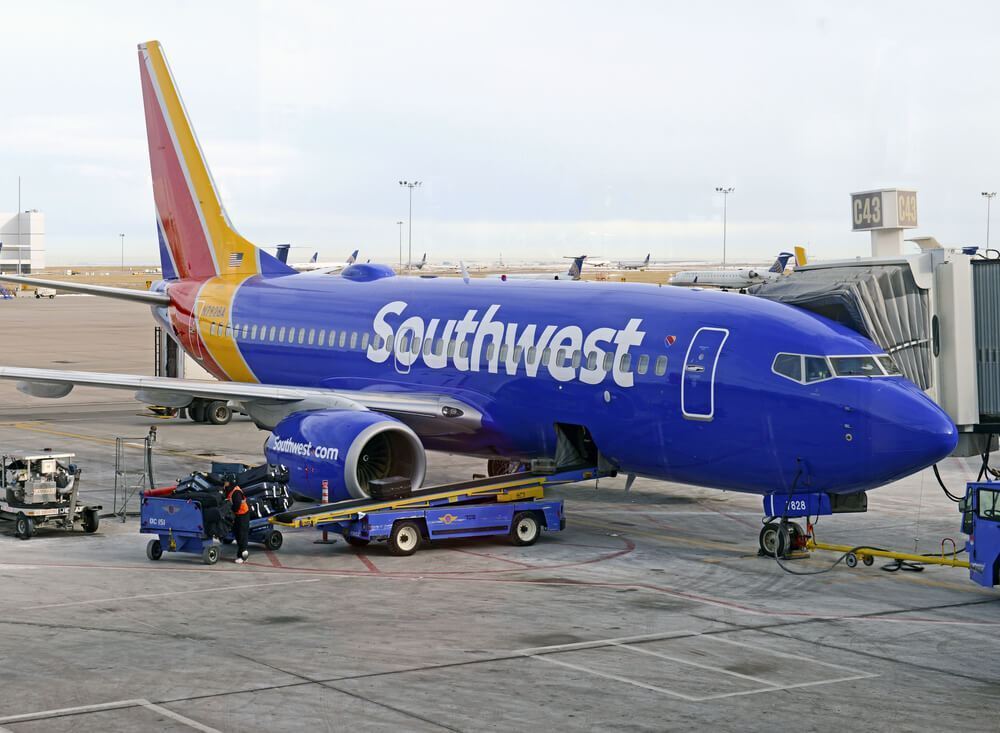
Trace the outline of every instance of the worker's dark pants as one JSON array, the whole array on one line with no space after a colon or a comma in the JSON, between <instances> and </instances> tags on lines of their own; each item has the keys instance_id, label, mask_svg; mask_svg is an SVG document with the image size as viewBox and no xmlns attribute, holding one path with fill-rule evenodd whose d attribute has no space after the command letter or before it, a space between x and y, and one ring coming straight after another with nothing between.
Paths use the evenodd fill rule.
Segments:
<instances>
[{"instance_id":1,"label":"worker's dark pants","mask_svg":"<svg viewBox=\"0 0 1000 733\"><path fill-rule=\"evenodd\" d=\"M236 541L238 554L242 554L243 550L247 550L250 522L250 513L235 516L233 533Z\"/></svg>"}]
</instances>

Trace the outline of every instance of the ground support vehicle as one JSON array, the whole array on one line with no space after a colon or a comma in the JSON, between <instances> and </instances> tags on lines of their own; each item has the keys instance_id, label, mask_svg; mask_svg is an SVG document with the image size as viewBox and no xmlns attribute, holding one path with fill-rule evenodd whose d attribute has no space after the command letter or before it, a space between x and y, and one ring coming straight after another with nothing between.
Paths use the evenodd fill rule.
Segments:
<instances>
[{"instance_id":1,"label":"ground support vehicle","mask_svg":"<svg viewBox=\"0 0 1000 733\"><path fill-rule=\"evenodd\" d=\"M596 469L589 467L561 470L551 473L523 472L425 488L413 492L407 496L388 500L364 499L343 501L280 513L270 518L272 524L294 528L312 527L341 534L350 545L363 546L372 541L387 541L391 554L412 555L423 541L459 537L508 535L515 544L532 545L542 530L558 531L566 527L562 501L543 501L544 487L598 478Z\"/></svg>"},{"instance_id":2,"label":"ground support vehicle","mask_svg":"<svg viewBox=\"0 0 1000 733\"><path fill-rule=\"evenodd\" d=\"M147 558L154 561L161 559L164 552L178 552L200 555L205 564L215 564L221 556L221 544L234 541L231 533L220 539L207 534L201 503L196 500L153 496L143 496L140 510L140 532L158 535L147 543L146 552ZM263 545L268 550L278 550L284 541L280 531L271 526L267 518L251 519L249 541Z\"/></svg>"},{"instance_id":3,"label":"ground support vehicle","mask_svg":"<svg viewBox=\"0 0 1000 733\"><path fill-rule=\"evenodd\" d=\"M99 528L101 505L84 504L79 501L79 487L81 471L72 461L74 454L64 453L41 452L36 454L26 453L9 454L0 457L0 518L13 521L16 536L24 540L31 538L39 526L52 526L62 529L72 530L78 527L91 534Z\"/></svg>"}]
</instances>

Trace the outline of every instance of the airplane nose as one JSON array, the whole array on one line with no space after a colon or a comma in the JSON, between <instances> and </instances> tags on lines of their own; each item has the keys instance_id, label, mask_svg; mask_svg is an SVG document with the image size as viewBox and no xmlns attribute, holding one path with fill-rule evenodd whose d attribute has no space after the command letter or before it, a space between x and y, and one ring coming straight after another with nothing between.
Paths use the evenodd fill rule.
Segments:
<instances>
[{"instance_id":1,"label":"airplane nose","mask_svg":"<svg viewBox=\"0 0 1000 733\"><path fill-rule=\"evenodd\" d=\"M957 445L958 437L956 426L946 413L915 385L903 380L872 380L870 384L874 388L869 411L872 458L887 483L925 468L948 456Z\"/></svg>"}]
</instances>

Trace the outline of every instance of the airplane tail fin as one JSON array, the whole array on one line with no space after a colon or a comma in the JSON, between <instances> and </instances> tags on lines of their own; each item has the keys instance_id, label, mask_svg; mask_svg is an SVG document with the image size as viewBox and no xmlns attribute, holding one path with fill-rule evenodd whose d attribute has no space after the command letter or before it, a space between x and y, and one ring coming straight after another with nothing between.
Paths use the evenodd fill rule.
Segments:
<instances>
[{"instance_id":1,"label":"airplane tail fin","mask_svg":"<svg viewBox=\"0 0 1000 733\"><path fill-rule=\"evenodd\" d=\"M346 262L349 265L355 263L359 252L356 248L347 259Z\"/></svg>"},{"instance_id":2,"label":"airplane tail fin","mask_svg":"<svg viewBox=\"0 0 1000 733\"><path fill-rule=\"evenodd\" d=\"M317 250L312 256L309 261L311 263L316 263L318 260L319 253Z\"/></svg>"},{"instance_id":3,"label":"airplane tail fin","mask_svg":"<svg viewBox=\"0 0 1000 733\"><path fill-rule=\"evenodd\" d=\"M422 270L426 263L426 256L427 258L426 252L425 252L422 257L421 261L415 265L418 270Z\"/></svg>"},{"instance_id":4,"label":"airplane tail fin","mask_svg":"<svg viewBox=\"0 0 1000 733\"><path fill-rule=\"evenodd\" d=\"M289 274L295 271L271 255L259 249L235 231L223 206L159 42L150 41L138 46L142 89L162 267L165 279L188 278L200 280L222 275L248 276L257 274L270 275Z\"/></svg>"},{"instance_id":5,"label":"airplane tail fin","mask_svg":"<svg viewBox=\"0 0 1000 733\"><path fill-rule=\"evenodd\" d=\"M650 261L650 253L647 253L643 264L644 266L648 266Z\"/></svg>"},{"instance_id":6,"label":"airplane tail fin","mask_svg":"<svg viewBox=\"0 0 1000 733\"><path fill-rule=\"evenodd\" d=\"M780 274L783 273L786 267L788 260L792 258L794 254L787 252L780 252L773 265L769 268L768 272Z\"/></svg>"},{"instance_id":7,"label":"airplane tail fin","mask_svg":"<svg viewBox=\"0 0 1000 733\"><path fill-rule=\"evenodd\" d=\"M574 257L568 271L568 276L573 280L579 280L581 277L583 264L587 257L587 255L583 255Z\"/></svg>"},{"instance_id":8,"label":"airplane tail fin","mask_svg":"<svg viewBox=\"0 0 1000 733\"><path fill-rule=\"evenodd\" d=\"M795 260L797 268L798 267L807 265L807 260L806 249L801 246L794 246L795 256Z\"/></svg>"}]
</instances>

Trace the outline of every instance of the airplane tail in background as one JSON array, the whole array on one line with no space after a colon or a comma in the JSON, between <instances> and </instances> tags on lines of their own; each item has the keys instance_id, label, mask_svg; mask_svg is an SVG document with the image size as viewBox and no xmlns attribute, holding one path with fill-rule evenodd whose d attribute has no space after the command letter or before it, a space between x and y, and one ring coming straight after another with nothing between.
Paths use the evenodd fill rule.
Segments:
<instances>
[{"instance_id":1,"label":"airplane tail in background","mask_svg":"<svg viewBox=\"0 0 1000 733\"><path fill-rule=\"evenodd\" d=\"M357 249L352 252L352 254L347 258L346 263L349 265L355 263L359 252Z\"/></svg>"},{"instance_id":2,"label":"airplane tail in background","mask_svg":"<svg viewBox=\"0 0 1000 733\"><path fill-rule=\"evenodd\" d=\"M152 41L139 45L140 71L162 267L165 279L183 278L204 279L222 275L250 276L255 274L274 275L294 273L293 269L255 246L235 231L222 204L159 42Z\"/></svg>"},{"instance_id":3,"label":"airplane tail in background","mask_svg":"<svg viewBox=\"0 0 1000 733\"><path fill-rule=\"evenodd\" d=\"M643 263L643 266L648 266L650 262L650 253L647 253L647 254Z\"/></svg>"},{"instance_id":4,"label":"airplane tail in background","mask_svg":"<svg viewBox=\"0 0 1000 733\"><path fill-rule=\"evenodd\" d=\"M568 271L569 277L573 280L579 280L581 277L583 264L587 257L587 255L583 255L575 257Z\"/></svg>"},{"instance_id":5,"label":"airplane tail in background","mask_svg":"<svg viewBox=\"0 0 1000 733\"><path fill-rule=\"evenodd\" d=\"M788 260L795 256L791 253L787 252L781 252L778 256L773 265L769 268L768 272L782 274L786 268Z\"/></svg>"},{"instance_id":6,"label":"airplane tail in background","mask_svg":"<svg viewBox=\"0 0 1000 733\"><path fill-rule=\"evenodd\" d=\"M795 262L797 267L799 267L807 265L807 257L805 248L801 246L794 246L795 258Z\"/></svg>"},{"instance_id":7,"label":"airplane tail in background","mask_svg":"<svg viewBox=\"0 0 1000 733\"><path fill-rule=\"evenodd\" d=\"M310 258L309 262L312 263L316 263L318 260L319 252L317 251L318 252L314 252L313 256Z\"/></svg>"},{"instance_id":8,"label":"airplane tail in background","mask_svg":"<svg viewBox=\"0 0 1000 733\"><path fill-rule=\"evenodd\" d=\"M426 253L424 253L420 262L415 265L416 269L418 270L422 270L426 263L426 257L427 257Z\"/></svg>"}]
</instances>

